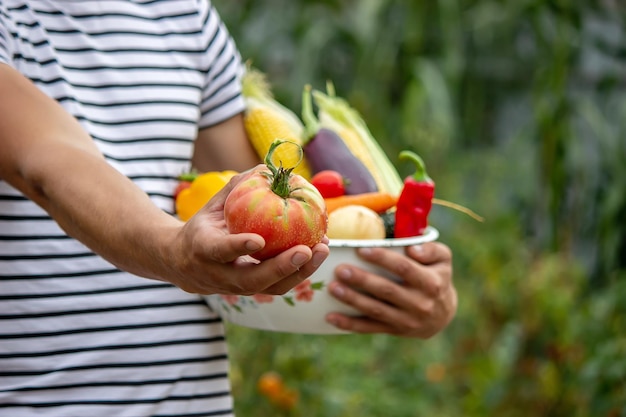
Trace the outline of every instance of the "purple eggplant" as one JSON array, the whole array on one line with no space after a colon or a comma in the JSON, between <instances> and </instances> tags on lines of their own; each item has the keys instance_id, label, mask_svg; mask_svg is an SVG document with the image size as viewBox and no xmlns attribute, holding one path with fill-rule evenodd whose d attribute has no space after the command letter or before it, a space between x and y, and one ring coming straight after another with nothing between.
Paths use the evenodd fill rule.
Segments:
<instances>
[{"instance_id":1,"label":"purple eggplant","mask_svg":"<svg viewBox=\"0 0 626 417\"><path fill-rule=\"evenodd\" d=\"M321 127L313 112L311 96L311 87L306 85L303 96L302 114L306 129L306 136L303 147L304 154L314 174L324 170L333 170L341 174L346 182L345 186L346 194L351 195L379 191L376 182L372 174L362 162L352 153L338 134L329 128Z\"/></svg>"}]
</instances>

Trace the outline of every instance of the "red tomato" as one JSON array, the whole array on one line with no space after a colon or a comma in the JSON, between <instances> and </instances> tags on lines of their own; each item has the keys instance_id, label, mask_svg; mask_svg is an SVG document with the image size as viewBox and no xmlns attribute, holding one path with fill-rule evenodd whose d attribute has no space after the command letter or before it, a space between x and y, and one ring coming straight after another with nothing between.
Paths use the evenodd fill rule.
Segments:
<instances>
[{"instance_id":1,"label":"red tomato","mask_svg":"<svg viewBox=\"0 0 626 417\"><path fill-rule=\"evenodd\" d=\"M300 175L292 174L290 170L268 166L254 169L247 178L238 184L230 193L225 202L224 210L226 225L231 233L257 233L265 239L267 246L252 255L257 259L263 260L274 256L299 243L311 247L320 242L326 233L328 220L324 199L316 188Z\"/></svg>"},{"instance_id":2,"label":"red tomato","mask_svg":"<svg viewBox=\"0 0 626 417\"><path fill-rule=\"evenodd\" d=\"M331 198L345 195L345 181L343 177L339 172L331 170L324 170L317 173L311 178L311 182L319 191L324 198Z\"/></svg>"}]
</instances>

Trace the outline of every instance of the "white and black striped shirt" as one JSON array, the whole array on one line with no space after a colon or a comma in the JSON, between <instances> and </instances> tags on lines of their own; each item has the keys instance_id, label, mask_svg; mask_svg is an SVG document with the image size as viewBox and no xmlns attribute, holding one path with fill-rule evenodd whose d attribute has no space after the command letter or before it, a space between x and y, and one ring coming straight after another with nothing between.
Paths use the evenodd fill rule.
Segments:
<instances>
[{"instance_id":1,"label":"white and black striped shirt","mask_svg":"<svg viewBox=\"0 0 626 417\"><path fill-rule=\"evenodd\" d=\"M0 180L0 416L110 417L169 416L232 416L226 345L221 321L198 296L191 295L165 283L143 279L120 271L65 234L46 212ZM187 169L197 129L217 123L243 110L239 81L242 65L234 44L208 0L0 0L0 65L8 64L32 80L40 89L57 101L86 128L110 164L137 183L161 209L172 213L176 176Z\"/></svg>"}]
</instances>

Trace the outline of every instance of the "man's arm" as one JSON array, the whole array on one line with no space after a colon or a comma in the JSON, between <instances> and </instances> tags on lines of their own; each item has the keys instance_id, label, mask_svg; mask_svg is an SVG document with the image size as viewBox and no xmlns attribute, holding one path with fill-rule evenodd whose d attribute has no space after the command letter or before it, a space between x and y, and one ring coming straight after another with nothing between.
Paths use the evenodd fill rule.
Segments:
<instances>
[{"instance_id":1,"label":"man's arm","mask_svg":"<svg viewBox=\"0 0 626 417\"><path fill-rule=\"evenodd\" d=\"M27 79L7 65L0 65L0 141L2 148L0 155L0 177L18 189L48 212L69 235L76 238L120 267L139 275L163 279L156 271L149 268L153 260L145 258L154 251L145 250L146 241L160 241L164 230L181 227L179 223L156 207L143 192L128 179L107 163L89 136L75 119L58 104L39 90ZM127 252L129 256L118 256Z\"/></svg>"},{"instance_id":2,"label":"man's arm","mask_svg":"<svg viewBox=\"0 0 626 417\"><path fill-rule=\"evenodd\" d=\"M255 266L238 262L241 256L252 253L264 244L262 237L254 234L229 235L225 229L222 207L228 188L195 219L185 224L166 214L152 203L148 196L128 179L108 164L80 124L57 103L38 90L31 82L9 66L0 63L0 177L38 204L52 216L65 231L120 268L140 276L169 281L190 292L251 293L261 292L283 293L311 274L329 253L324 243L311 249L305 246L294 247L272 259ZM313 263L313 252L318 253Z\"/></svg>"},{"instance_id":3,"label":"man's arm","mask_svg":"<svg viewBox=\"0 0 626 417\"><path fill-rule=\"evenodd\" d=\"M240 172L247 170L255 166L261 162L250 142L247 137L244 127L243 118L243 114L239 114L229 119L216 125L200 130L196 142L192 162L192 166L201 172L213 171L232 170Z\"/></svg>"}]
</instances>

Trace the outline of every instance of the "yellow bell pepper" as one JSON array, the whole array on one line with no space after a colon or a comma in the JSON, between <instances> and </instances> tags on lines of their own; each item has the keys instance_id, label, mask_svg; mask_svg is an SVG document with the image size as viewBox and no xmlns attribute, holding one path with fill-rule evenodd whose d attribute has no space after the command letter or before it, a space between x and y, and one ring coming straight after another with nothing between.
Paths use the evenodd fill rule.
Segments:
<instances>
[{"instance_id":1,"label":"yellow bell pepper","mask_svg":"<svg viewBox=\"0 0 626 417\"><path fill-rule=\"evenodd\" d=\"M239 173L235 171L227 170L225 171L216 171L204 173L199 175L194 179L189 188L182 190L178 195L175 202L177 215L181 220L186 221L190 219L198 211L219 191L225 186L234 175Z\"/></svg>"}]
</instances>

